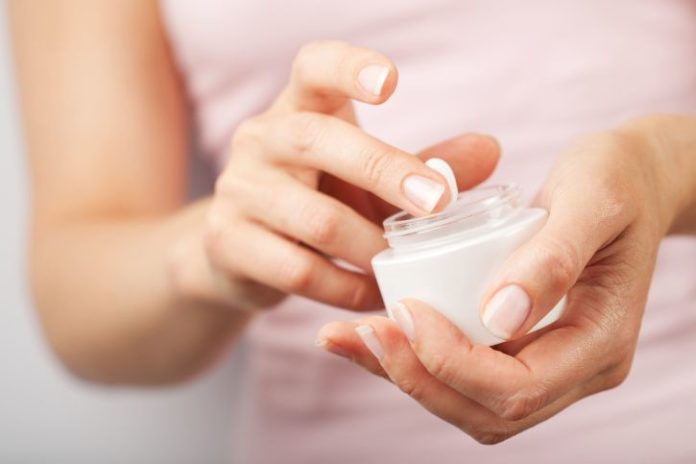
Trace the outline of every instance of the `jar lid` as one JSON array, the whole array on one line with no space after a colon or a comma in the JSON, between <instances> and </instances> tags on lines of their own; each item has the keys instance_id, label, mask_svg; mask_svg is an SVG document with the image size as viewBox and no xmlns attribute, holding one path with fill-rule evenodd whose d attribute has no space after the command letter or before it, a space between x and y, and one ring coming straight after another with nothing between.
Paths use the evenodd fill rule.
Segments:
<instances>
[{"instance_id":1,"label":"jar lid","mask_svg":"<svg viewBox=\"0 0 696 464\"><path fill-rule=\"evenodd\" d=\"M448 226L455 224L459 225L458 229L468 229L499 220L518 208L520 203L520 188L515 184L506 184L478 188L459 193L455 202L440 212L425 216L415 217L404 211L395 214L387 218L383 223L385 231L384 237L389 241L390 245L404 241L408 237L413 237L440 230Z\"/></svg>"}]
</instances>

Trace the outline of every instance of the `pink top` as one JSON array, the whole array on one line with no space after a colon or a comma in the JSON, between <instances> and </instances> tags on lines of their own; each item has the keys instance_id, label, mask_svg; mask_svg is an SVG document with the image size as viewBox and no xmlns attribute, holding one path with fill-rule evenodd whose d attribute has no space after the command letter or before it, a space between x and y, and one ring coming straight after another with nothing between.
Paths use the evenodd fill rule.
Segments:
<instances>
[{"instance_id":1,"label":"pink top","mask_svg":"<svg viewBox=\"0 0 696 464\"><path fill-rule=\"evenodd\" d=\"M192 101L203 147L222 166L227 142L239 121L264 110L286 81L291 60L301 43L320 38L342 39L379 50L397 62L401 81L394 97L382 107L358 106L358 116L365 129L391 144L413 151L466 130L496 134L504 145L504 156L493 182L519 182L529 194L539 188L556 154L580 134L613 126L633 116L657 112L693 112L696 107L696 1L684 0L357 0L337 2L305 0L289 2L282 0L162 0L163 14ZM243 423L241 435L233 438L235 462L271 463L356 462L442 463L577 462L696 462L696 443L692 425L696 410L696 240L671 238L662 247L632 373L622 387L584 400L537 427L495 447L484 447L421 408L395 387L313 347L315 333L324 322L353 315L294 296L256 321L249 331L242 376L246 388L233 415Z\"/></svg>"}]
</instances>

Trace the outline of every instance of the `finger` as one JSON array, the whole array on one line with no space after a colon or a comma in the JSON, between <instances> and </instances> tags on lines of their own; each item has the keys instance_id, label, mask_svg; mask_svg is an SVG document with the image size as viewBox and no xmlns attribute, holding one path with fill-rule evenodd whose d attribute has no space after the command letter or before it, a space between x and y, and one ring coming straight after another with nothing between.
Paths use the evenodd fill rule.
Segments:
<instances>
[{"instance_id":1,"label":"finger","mask_svg":"<svg viewBox=\"0 0 696 464\"><path fill-rule=\"evenodd\" d=\"M340 322L328 324L319 333L318 339L325 346L341 347L340 355L350 357L369 371L381 375L385 372L394 383L432 413L463 430L481 443L491 444L500 442L552 416L579 399L598 390L593 384L580 385L572 391L542 409L520 420L513 421L500 418L493 412L456 391L433 376L424 367L412 349L402 331L386 318L375 316L362 319L357 322ZM356 332L356 328L363 333L362 337Z\"/></svg>"},{"instance_id":2,"label":"finger","mask_svg":"<svg viewBox=\"0 0 696 464\"><path fill-rule=\"evenodd\" d=\"M497 417L489 411L438 380L427 371L415 355L402 331L389 319L379 316L373 316L351 323L334 323L330 331L319 332L321 336L332 343L360 353L354 360L371 372L375 371L376 360L391 380L403 391L417 401L428 410L447 421L456 425L468 433L473 433L484 424L496 421ZM369 350L370 356L365 356L365 349Z\"/></svg>"},{"instance_id":3,"label":"finger","mask_svg":"<svg viewBox=\"0 0 696 464\"><path fill-rule=\"evenodd\" d=\"M418 157L424 161L433 158L439 158L447 162L454 171L459 191L468 190L485 181L494 172L500 157L501 151L499 143L494 137L484 134L466 133L427 148L419 153Z\"/></svg>"},{"instance_id":4,"label":"finger","mask_svg":"<svg viewBox=\"0 0 696 464\"><path fill-rule=\"evenodd\" d=\"M421 302L409 298L390 310L393 317L410 337L413 348L419 359L428 371L441 381L494 412L497 416L510 420L518 420L539 411L604 372L613 361L610 353L607 334L587 325L587 321L575 316L569 318L555 328L544 333L513 357L505 353L483 345L472 345L463 333L438 312ZM582 310L571 293L568 310L570 315L579 315Z\"/></svg>"},{"instance_id":5,"label":"finger","mask_svg":"<svg viewBox=\"0 0 696 464\"><path fill-rule=\"evenodd\" d=\"M319 184L319 190L329 196L345 204L350 205L356 212L381 228L382 222L386 215L385 212L395 210L395 207L387 203L370 193L331 175L326 173L322 173Z\"/></svg>"},{"instance_id":6,"label":"finger","mask_svg":"<svg viewBox=\"0 0 696 464\"><path fill-rule=\"evenodd\" d=\"M351 321L341 321L339 322L332 322L323 326L318 332L315 344L319 347L331 353L347 359L356 364L361 366L373 374L390 380L378 361L359 338L355 331L357 324Z\"/></svg>"},{"instance_id":7,"label":"finger","mask_svg":"<svg viewBox=\"0 0 696 464\"><path fill-rule=\"evenodd\" d=\"M532 384L535 380L528 367L516 358L484 345L473 345L462 332L441 314L424 303L417 300L406 299L390 309L390 314L410 340L414 351L427 371L444 383L489 409L499 416L508 418L507 403L509 399Z\"/></svg>"},{"instance_id":8,"label":"finger","mask_svg":"<svg viewBox=\"0 0 696 464\"><path fill-rule=\"evenodd\" d=\"M340 258L372 274L371 258L386 247L381 229L346 205L326 195L311 189L291 176L279 171L266 171L262 178L251 178L238 173L218 183L218 194L225 194L247 216L283 234L298 240L332 257Z\"/></svg>"},{"instance_id":9,"label":"finger","mask_svg":"<svg viewBox=\"0 0 696 464\"><path fill-rule=\"evenodd\" d=\"M484 181L493 173L500 157L500 147L496 139L490 136L482 134L467 133L439 143L425 149L417 155L421 160L425 161L431 158L440 158L447 162L453 170L457 182L458 192L470 189ZM396 208L385 202L381 201L376 204L384 217L397 212Z\"/></svg>"},{"instance_id":10,"label":"finger","mask_svg":"<svg viewBox=\"0 0 696 464\"><path fill-rule=\"evenodd\" d=\"M357 272L352 272L337 266L327 259L268 230L258 225L241 221L233 225L227 222L229 215L222 212L214 205L209 214L209 232L206 238L206 246L209 259L218 270L232 277L242 277L259 282L287 293L298 294L331 305L353 310L375 310L382 306L380 295L374 277ZM231 227L235 229L234 233L230 233Z\"/></svg>"},{"instance_id":11,"label":"finger","mask_svg":"<svg viewBox=\"0 0 696 464\"><path fill-rule=\"evenodd\" d=\"M504 263L494 281L482 298L481 317L484 324L494 335L504 339L511 339L525 334L543 318L571 288L596 252L609 243L630 223L631 213L620 201L608 200L606 192L591 188L592 182L584 182L578 178L574 182L557 186L543 204L549 209L548 220L540 231L530 240L515 251Z\"/></svg>"},{"instance_id":12,"label":"finger","mask_svg":"<svg viewBox=\"0 0 696 464\"><path fill-rule=\"evenodd\" d=\"M203 302L214 305L224 304L231 308L243 311L265 308L278 303L285 296L279 291L273 292L260 284L240 285L232 285L229 278L213 269L203 246L203 229L195 234L184 237L177 242L169 256L170 262L171 277L182 294L198 302Z\"/></svg>"},{"instance_id":13,"label":"finger","mask_svg":"<svg viewBox=\"0 0 696 464\"><path fill-rule=\"evenodd\" d=\"M641 316L650 282L654 251L649 251L651 238L640 237L635 229L631 229L619 240L601 251L601 260L595 261L584 271L576 285L569 291L567 308L562 320L554 324L553 329L544 331L516 354L516 358L526 365L536 379L543 379L543 388L535 392L550 399L563 395L574 384L586 382L591 379L599 385L599 390L617 387L628 375L640 327Z\"/></svg>"},{"instance_id":14,"label":"finger","mask_svg":"<svg viewBox=\"0 0 696 464\"><path fill-rule=\"evenodd\" d=\"M382 55L372 50L353 46L348 43L339 41L316 41L303 46L298 53L293 63L290 81L286 89L272 107L272 111L313 111L325 113L331 113L340 108L350 99L375 104L383 103L393 92L397 83L397 72L393 63Z\"/></svg>"},{"instance_id":15,"label":"finger","mask_svg":"<svg viewBox=\"0 0 696 464\"><path fill-rule=\"evenodd\" d=\"M271 116L247 122L243 130L239 131L234 143L245 144L248 137L261 146L259 151L272 162L299 167L306 167L329 173L349 183L371 192L388 202L415 215L424 215L443 207L449 199L445 180L440 174L426 166L423 161L412 155L389 145L365 133L359 128L337 118L315 113L294 113L289 115Z\"/></svg>"}]
</instances>

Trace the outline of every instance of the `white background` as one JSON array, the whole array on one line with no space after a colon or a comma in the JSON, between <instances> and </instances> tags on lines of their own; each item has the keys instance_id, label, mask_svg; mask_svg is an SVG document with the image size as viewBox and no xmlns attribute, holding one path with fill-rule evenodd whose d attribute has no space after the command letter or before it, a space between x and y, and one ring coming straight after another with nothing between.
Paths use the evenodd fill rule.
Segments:
<instances>
[{"instance_id":1,"label":"white background","mask_svg":"<svg viewBox=\"0 0 696 464\"><path fill-rule=\"evenodd\" d=\"M0 2L0 212L0 352L0 463L17 463L214 463L224 461L231 446L232 382L232 362L228 362L195 384L173 389L149 391L101 388L84 384L69 376L55 360L43 342L28 295L24 260L28 191L24 157L22 152L16 99L11 72L4 2Z\"/></svg>"}]
</instances>

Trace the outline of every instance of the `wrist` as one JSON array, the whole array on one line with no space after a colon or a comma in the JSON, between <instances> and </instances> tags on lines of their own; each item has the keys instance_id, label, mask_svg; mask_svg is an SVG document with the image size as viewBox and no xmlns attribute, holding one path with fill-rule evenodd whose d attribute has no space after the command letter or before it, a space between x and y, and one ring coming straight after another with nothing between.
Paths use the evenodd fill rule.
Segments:
<instances>
[{"instance_id":1,"label":"wrist","mask_svg":"<svg viewBox=\"0 0 696 464\"><path fill-rule=\"evenodd\" d=\"M663 220L663 229L665 233L696 233L696 116L684 115L652 115L631 120L619 128L619 132L629 136L636 142L638 148L648 159L648 174L654 185L655 194L658 198Z\"/></svg>"}]
</instances>

